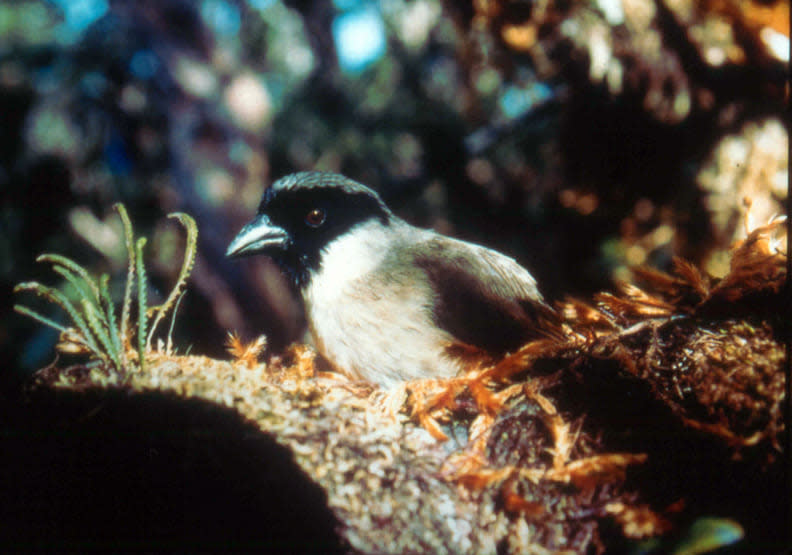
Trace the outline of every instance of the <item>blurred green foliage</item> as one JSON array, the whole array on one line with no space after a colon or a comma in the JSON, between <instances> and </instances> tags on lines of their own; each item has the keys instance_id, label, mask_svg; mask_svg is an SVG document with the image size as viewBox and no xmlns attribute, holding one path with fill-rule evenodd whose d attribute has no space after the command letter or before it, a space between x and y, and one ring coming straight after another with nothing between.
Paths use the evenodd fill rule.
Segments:
<instances>
[{"instance_id":1,"label":"blurred green foliage","mask_svg":"<svg viewBox=\"0 0 792 555\"><path fill-rule=\"evenodd\" d=\"M492 246L514 256L534 273L547 297L584 296L607 287L630 258L666 267L674 254L701 261L717 246L695 174L718 138L750 119L780 112L777 63L748 48L744 33L729 38L745 51L745 59L709 67L684 37L685 26L704 26L703 40L724 41L706 34L709 13L682 10L668 15L641 1L618 21L597 2L539 4L499 1L482 3L423 0L306 2L269 0L31 0L0 4L0 183L3 193L0 227L0 335L2 357L21 375L50 361L55 335L11 314L13 284L44 277L34 261L39 252L57 252L83 261L93 274L123 272L125 262L123 233L112 213L112 204L122 201L135 215L141 233L150 238L148 293L156 304L180 271L173 257L181 238L161 217L175 209L193 215L201 234L189 301L175 336L199 352L222 357L224 332L235 329L244 338L266 333L275 349L302 336L301 310L276 270L263 259L231 265L223 257L227 243L254 210L267 183L293 170L335 170L376 188L396 211L415 223ZM651 38L660 49L646 48Z\"/></svg>"}]
</instances>

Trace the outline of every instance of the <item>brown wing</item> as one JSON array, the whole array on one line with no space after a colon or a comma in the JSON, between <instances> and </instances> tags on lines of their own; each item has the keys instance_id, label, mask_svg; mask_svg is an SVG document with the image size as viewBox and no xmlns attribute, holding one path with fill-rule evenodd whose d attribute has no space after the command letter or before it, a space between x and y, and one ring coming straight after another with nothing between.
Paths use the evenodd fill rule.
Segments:
<instances>
[{"instance_id":1,"label":"brown wing","mask_svg":"<svg viewBox=\"0 0 792 555\"><path fill-rule=\"evenodd\" d=\"M514 350L529 340L542 336L557 318L555 312L545 304L530 273L511 258L487 248L440 236L434 235L413 251L414 261L427 275L436 296L433 318L436 324L461 342L481 348L493 354L500 354Z\"/></svg>"}]
</instances>

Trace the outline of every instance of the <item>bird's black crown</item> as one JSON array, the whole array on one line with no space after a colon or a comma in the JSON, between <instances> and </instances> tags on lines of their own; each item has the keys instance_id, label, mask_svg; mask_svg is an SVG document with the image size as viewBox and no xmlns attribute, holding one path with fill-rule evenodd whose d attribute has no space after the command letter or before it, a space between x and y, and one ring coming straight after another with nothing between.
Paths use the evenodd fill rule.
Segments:
<instances>
[{"instance_id":1,"label":"bird's black crown","mask_svg":"<svg viewBox=\"0 0 792 555\"><path fill-rule=\"evenodd\" d=\"M257 213L267 216L271 222L285 230L289 237L288 246L284 251L268 253L280 266L290 274L298 286L304 285L308 279L310 270L318 270L321 250L335 239L356 225L374 218L386 225L393 215L375 191L365 186L340 175L320 172L303 172L287 176L275 182L264 194Z\"/></svg>"}]
</instances>

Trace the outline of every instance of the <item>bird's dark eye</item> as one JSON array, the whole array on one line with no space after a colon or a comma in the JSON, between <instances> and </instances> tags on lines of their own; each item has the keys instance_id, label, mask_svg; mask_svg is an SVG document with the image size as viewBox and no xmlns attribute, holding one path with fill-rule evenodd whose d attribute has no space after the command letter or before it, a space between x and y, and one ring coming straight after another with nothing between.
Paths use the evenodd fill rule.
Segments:
<instances>
[{"instance_id":1,"label":"bird's dark eye","mask_svg":"<svg viewBox=\"0 0 792 555\"><path fill-rule=\"evenodd\" d=\"M307 213L305 217L305 223L311 227L316 228L320 226L325 222L326 218L326 214L324 210L319 208L314 208Z\"/></svg>"}]
</instances>

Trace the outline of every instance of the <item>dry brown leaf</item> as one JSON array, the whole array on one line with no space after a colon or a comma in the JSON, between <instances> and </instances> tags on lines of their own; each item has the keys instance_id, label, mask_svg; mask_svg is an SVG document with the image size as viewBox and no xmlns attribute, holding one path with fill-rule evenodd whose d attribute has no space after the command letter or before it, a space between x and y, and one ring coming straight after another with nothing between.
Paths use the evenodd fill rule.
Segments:
<instances>
[{"instance_id":1,"label":"dry brown leaf","mask_svg":"<svg viewBox=\"0 0 792 555\"><path fill-rule=\"evenodd\" d=\"M244 364L246 367L251 368L257 364L259 355L266 349L267 343L267 339L265 335L261 335L251 342L244 344L236 332L228 332L227 338L225 344L227 352L231 355L235 362Z\"/></svg>"},{"instance_id":2,"label":"dry brown leaf","mask_svg":"<svg viewBox=\"0 0 792 555\"><path fill-rule=\"evenodd\" d=\"M581 489L589 489L606 483L618 483L624 480L627 467L632 465L645 463L648 458L646 454L618 453L611 453L588 457L571 462L559 469L554 468L547 473L546 477L551 480L566 483L570 482Z\"/></svg>"},{"instance_id":3,"label":"dry brown leaf","mask_svg":"<svg viewBox=\"0 0 792 555\"><path fill-rule=\"evenodd\" d=\"M473 491L480 491L488 487L497 486L517 471L514 467L505 467L500 469L486 468L472 469L466 472L461 472L455 475L451 474L447 475L452 479L461 485Z\"/></svg>"},{"instance_id":4,"label":"dry brown leaf","mask_svg":"<svg viewBox=\"0 0 792 555\"><path fill-rule=\"evenodd\" d=\"M543 411L543 418L553 438L554 446L552 451L553 457L553 468L557 470L563 469L569 459L572 450L574 446L575 440L570 433L570 425L565 422L549 399L542 395L535 384L525 384L524 389L526 396L536 402Z\"/></svg>"},{"instance_id":5,"label":"dry brown leaf","mask_svg":"<svg viewBox=\"0 0 792 555\"><path fill-rule=\"evenodd\" d=\"M709 295L711 282L709 277L702 273L700 269L688 261L678 257L674 257L673 261L674 271L684 280L684 284L691 287L696 293L700 300L704 299Z\"/></svg>"},{"instance_id":6,"label":"dry brown leaf","mask_svg":"<svg viewBox=\"0 0 792 555\"><path fill-rule=\"evenodd\" d=\"M785 220L779 219L752 231L743 241L739 242L733 247L729 273L712 288L711 297L723 299L732 302L750 293L755 293L759 291L767 291L777 293L783 285L786 277L786 257L775 244L774 234L782 228Z\"/></svg>"}]
</instances>

